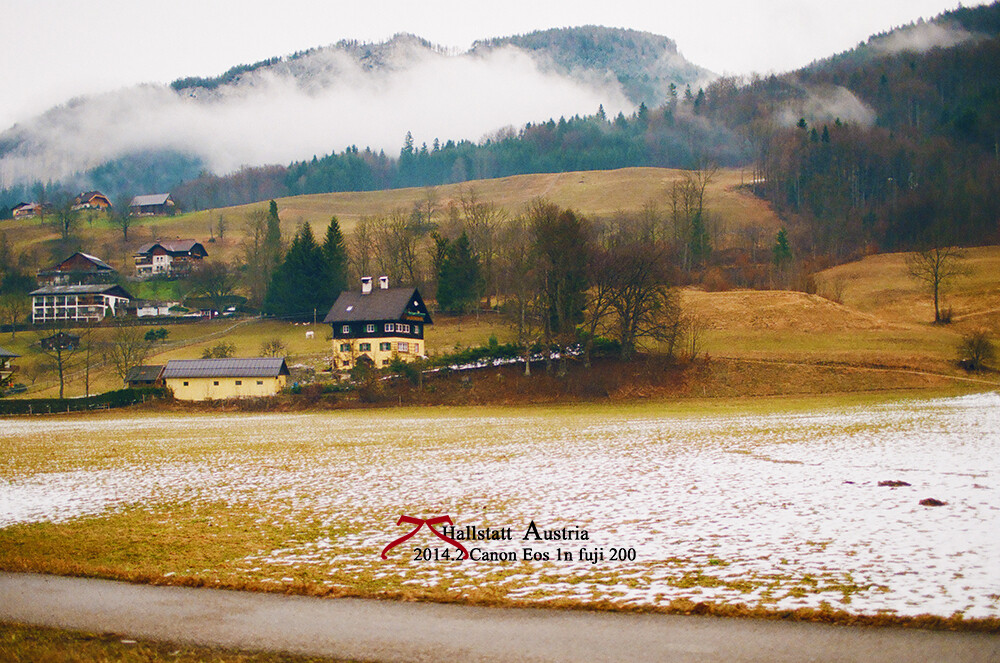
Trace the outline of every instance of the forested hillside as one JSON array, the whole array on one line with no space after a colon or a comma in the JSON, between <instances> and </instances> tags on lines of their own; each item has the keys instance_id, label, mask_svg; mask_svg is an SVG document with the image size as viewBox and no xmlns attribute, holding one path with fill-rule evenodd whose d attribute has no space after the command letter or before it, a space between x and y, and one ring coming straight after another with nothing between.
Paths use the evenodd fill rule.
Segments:
<instances>
[{"instance_id":1,"label":"forested hillside","mask_svg":"<svg viewBox=\"0 0 1000 663\"><path fill-rule=\"evenodd\" d=\"M758 173L756 190L796 223L798 244L841 257L860 251L904 249L928 243L978 244L1000 241L1000 81L996 74L1000 61L1000 4L951 12L930 23L919 23L873 39L851 51L781 77L758 78L746 83L723 78L706 88L706 113L716 121L742 129L753 147ZM848 93L871 111L870 121L850 120L823 106ZM790 125L788 108L813 109Z\"/></svg>"},{"instance_id":2,"label":"forested hillside","mask_svg":"<svg viewBox=\"0 0 1000 663\"><path fill-rule=\"evenodd\" d=\"M931 243L987 243L1000 242L1000 103L1000 3L961 9L873 37L852 50L788 74L718 79L702 89L668 85L657 104L641 104L634 113L611 116L599 107L593 115L566 117L497 130L478 141L441 139L418 144L408 135L397 155L358 146L286 165L248 167L226 176L207 173L188 179L200 162L186 155L161 155L158 162L185 182L171 185L175 200L186 210L210 208L292 195L435 185L520 174L647 166L694 168L708 164L754 167L753 190L772 204L788 224L795 254L841 260L871 251L905 249ZM632 92L666 84L676 51L670 39L593 27L537 33L476 44L475 53L512 45L547 55L552 69L606 71ZM102 181L123 186L140 162L126 160L102 166ZM184 83L209 90L270 61L228 72L219 79ZM31 195L30 188L5 191L0 204L7 207ZM371 52L371 66L381 66L383 52ZM293 57L281 66L295 67Z\"/></svg>"}]
</instances>

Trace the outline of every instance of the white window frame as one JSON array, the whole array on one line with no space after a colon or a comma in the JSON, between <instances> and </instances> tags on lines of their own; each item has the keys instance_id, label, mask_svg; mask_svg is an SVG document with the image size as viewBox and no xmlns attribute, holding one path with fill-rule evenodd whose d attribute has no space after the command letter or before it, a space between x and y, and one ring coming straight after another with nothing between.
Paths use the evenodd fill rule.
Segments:
<instances>
[{"instance_id":1,"label":"white window frame","mask_svg":"<svg viewBox=\"0 0 1000 663\"><path fill-rule=\"evenodd\" d=\"M387 332L392 332L396 329L394 329L394 324L392 323L386 323L384 328L386 333Z\"/></svg>"},{"instance_id":2,"label":"white window frame","mask_svg":"<svg viewBox=\"0 0 1000 663\"><path fill-rule=\"evenodd\" d=\"M366 332L369 333L374 333L375 331L375 324L367 324L366 327Z\"/></svg>"},{"instance_id":3,"label":"white window frame","mask_svg":"<svg viewBox=\"0 0 1000 663\"><path fill-rule=\"evenodd\" d=\"M350 332L350 326L348 325L343 325L342 328L342 333L345 334L349 334Z\"/></svg>"}]
</instances>

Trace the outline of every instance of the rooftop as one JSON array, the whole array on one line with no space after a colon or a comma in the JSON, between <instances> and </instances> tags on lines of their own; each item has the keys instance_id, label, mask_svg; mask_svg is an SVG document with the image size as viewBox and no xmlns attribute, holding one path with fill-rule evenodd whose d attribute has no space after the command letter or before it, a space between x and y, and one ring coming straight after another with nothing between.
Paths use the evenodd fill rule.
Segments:
<instances>
[{"instance_id":1,"label":"rooftop","mask_svg":"<svg viewBox=\"0 0 1000 663\"><path fill-rule=\"evenodd\" d=\"M213 359L179 360L169 360L163 373L163 378L228 377L273 377L290 374L283 358L235 358Z\"/></svg>"}]
</instances>

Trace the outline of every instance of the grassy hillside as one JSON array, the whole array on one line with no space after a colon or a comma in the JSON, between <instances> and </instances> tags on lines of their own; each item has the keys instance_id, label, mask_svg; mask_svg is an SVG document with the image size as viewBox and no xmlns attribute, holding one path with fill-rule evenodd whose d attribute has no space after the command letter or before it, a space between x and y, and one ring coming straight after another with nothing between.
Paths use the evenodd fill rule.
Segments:
<instances>
[{"instance_id":1,"label":"grassy hillside","mask_svg":"<svg viewBox=\"0 0 1000 663\"><path fill-rule=\"evenodd\" d=\"M711 358L784 363L787 368L768 378L791 383L805 378L822 364L852 365L860 370L928 371L965 378L965 373L955 366L956 348L964 332L983 327L1000 340L1000 246L966 251L963 263L965 273L946 291L945 302L955 308L955 321L950 325L934 325L929 296L906 275L903 254L876 256L823 271L817 277L820 295L789 291L749 291L707 292L689 287L681 292L685 313L697 319L700 329L700 350ZM204 350L223 340L234 345L237 357L258 355L263 341L278 337L287 347L288 362L323 370L330 350L329 327L265 321L216 320L169 327L167 343L157 346L147 363L163 363L172 358L199 358ZM505 320L493 314L453 317L438 314L427 332L427 351L434 356L461 347L483 344L493 335L502 343L513 339ZM5 334L0 344L24 356L17 362L27 373L38 375L29 395L55 395L58 384L53 370L42 371L46 361L29 347L39 335L23 331L14 342ZM90 377L92 392L119 387L118 380L107 367L97 366ZM85 386L79 362L67 386L67 395L82 395ZM706 377L737 393L749 386L735 378ZM864 389L878 388L878 375L864 377ZM995 374L973 377L998 382ZM836 384L831 390L852 389ZM99 337L109 332L101 328L96 333ZM305 336L309 330L315 331L313 339Z\"/></svg>"},{"instance_id":2,"label":"grassy hillside","mask_svg":"<svg viewBox=\"0 0 1000 663\"><path fill-rule=\"evenodd\" d=\"M283 231L290 236L301 221L309 222L317 236L322 236L332 216L337 216L345 233L349 233L362 216L385 214L400 208L408 209L431 196L435 201L439 218L444 218L451 203L457 204L463 194L474 191L480 200L492 202L515 214L534 199L541 197L590 217L607 216L619 211L637 211L650 201L665 209L670 185L683 176L684 171L656 168L631 168L619 170L527 175L427 188L415 188L370 192L303 195L277 200ZM127 265L132 252L141 244L156 238L193 238L203 242L212 258L233 259L237 254L247 213L256 208L266 208L266 202L249 205L138 220L129 233L129 242L123 246L120 232L101 217L81 221L77 230L79 248L99 256L119 268ZM709 209L723 228L733 229L745 225L760 226L773 233L781 224L768 205L739 189L745 175L739 170L721 170L707 193ZM39 265L47 265L72 247L62 245L56 229L35 219L3 221L0 225L18 252L34 254ZM217 237L217 219L224 215L228 228L222 240ZM214 233L215 241L207 244Z\"/></svg>"}]
</instances>

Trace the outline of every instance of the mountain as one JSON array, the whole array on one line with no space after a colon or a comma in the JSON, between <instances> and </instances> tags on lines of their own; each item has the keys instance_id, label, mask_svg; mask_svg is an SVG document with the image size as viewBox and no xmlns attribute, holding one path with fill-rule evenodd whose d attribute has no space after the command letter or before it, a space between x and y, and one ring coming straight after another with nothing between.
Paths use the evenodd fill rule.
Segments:
<instances>
[{"instance_id":1,"label":"mountain","mask_svg":"<svg viewBox=\"0 0 1000 663\"><path fill-rule=\"evenodd\" d=\"M74 181L85 187L94 182L93 171L131 172L146 163L177 165L159 176L160 189L204 171L225 174L246 165L289 162L357 144L394 153L410 131L419 144L438 138L475 141L504 127L597 111L600 105L612 114L662 102L670 84L695 86L712 79L712 74L685 61L670 39L633 31L590 27L551 31L484 42L465 53L452 53L413 35L401 34L386 42L372 44L349 41L233 68L216 78L182 78L169 85L144 85L72 100L0 133L0 170L6 183L54 180Z\"/></svg>"},{"instance_id":2,"label":"mountain","mask_svg":"<svg viewBox=\"0 0 1000 663\"><path fill-rule=\"evenodd\" d=\"M678 51L674 41L666 37L646 32L597 26L585 26L577 28L552 29L523 35L476 42L471 51L475 53L487 53L497 49L512 46L530 53L543 69L575 77L584 80L602 72L605 77L613 76L630 100L636 105L659 106L669 98L671 83L682 90L689 85L695 90L711 82L717 75L686 60Z\"/></svg>"}]
</instances>

